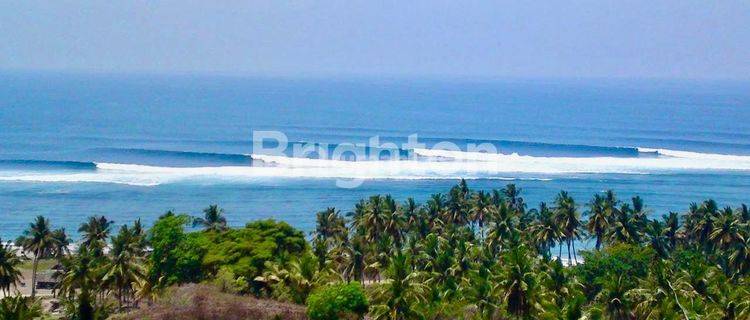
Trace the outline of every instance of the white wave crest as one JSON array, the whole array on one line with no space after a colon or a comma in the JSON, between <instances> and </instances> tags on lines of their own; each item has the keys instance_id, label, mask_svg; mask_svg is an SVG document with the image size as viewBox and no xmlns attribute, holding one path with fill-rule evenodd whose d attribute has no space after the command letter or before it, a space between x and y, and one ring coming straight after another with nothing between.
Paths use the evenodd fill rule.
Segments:
<instances>
[{"instance_id":1,"label":"white wave crest","mask_svg":"<svg viewBox=\"0 0 750 320\"><path fill-rule=\"evenodd\" d=\"M639 152L657 153L657 157L551 157L523 156L516 154L500 154L443 150L423 149L413 149L415 154L428 158L449 159L466 162L483 162L494 163L499 167L512 172L543 173L649 173L661 171L700 170L729 170L750 171L750 156L713 154L663 149L656 149L638 148Z\"/></svg>"},{"instance_id":2,"label":"white wave crest","mask_svg":"<svg viewBox=\"0 0 750 320\"><path fill-rule=\"evenodd\" d=\"M655 154L667 157L691 159L697 159L712 160L732 162L750 162L750 156L721 154L703 153L696 152L664 149L644 148L637 148L638 152L645 153L655 153Z\"/></svg>"},{"instance_id":3,"label":"white wave crest","mask_svg":"<svg viewBox=\"0 0 750 320\"><path fill-rule=\"evenodd\" d=\"M546 178L493 176L445 171L415 170L414 164L401 168L395 168L385 163L376 162L366 163L351 163L346 167L347 161L335 161L278 157L279 158L264 158L264 162L271 166L233 166L211 167L164 167L126 164L98 163L96 171L84 173L59 173L53 174L28 172L0 173L0 181L45 182L58 182L65 183L84 182L124 184L138 186L150 186L185 181L216 181L249 182L272 178L350 179L360 179L364 180L379 179L409 180L456 179L536 180L550 180ZM375 167L367 167L376 163Z\"/></svg>"},{"instance_id":4,"label":"white wave crest","mask_svg":"<svg viewBox=\"0 0 750 320\"><path fill-rule=\"evenodd\" d=\"M272 178L387 179L499 179L504 180L527 179L539 179L546 180L557 175L594 173L609 174L643 174L680 171L704 171L709 170L750 171L750 156L711 154L672 150L639 148L640 152L657 153L651 157L546 157L455 151L420 149L412 150L420 159L412 160L352 161L299 158L264 155L250 155L254 161L252 166L194 167L164 167L130 164L98 163L94 172L68 172L0 171L0 181L71 182L95 182L150 186L181 181L204 180L235 181L253 181Z\"/></svg>"}]
</instances>

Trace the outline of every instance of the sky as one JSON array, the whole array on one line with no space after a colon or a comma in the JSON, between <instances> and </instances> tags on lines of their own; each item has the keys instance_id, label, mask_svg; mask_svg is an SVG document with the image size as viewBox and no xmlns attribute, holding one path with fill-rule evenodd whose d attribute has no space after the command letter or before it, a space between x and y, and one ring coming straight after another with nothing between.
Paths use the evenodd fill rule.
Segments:
<instances>
[{"instance_id":1,"label":"sky","mask_svg":"<svg viewBox=\"0 0 750 320\"><path fill-rule=\"evenodd\" d=\"M420 1L123 1L9 1L0 1L0 70L42 70L115 73L209 73L263 76L310 77L351 76L537 78L659 78L682 79L750 79L750 0L709 1L677 0L651 1Z\"/></svg>"}]
</instances>

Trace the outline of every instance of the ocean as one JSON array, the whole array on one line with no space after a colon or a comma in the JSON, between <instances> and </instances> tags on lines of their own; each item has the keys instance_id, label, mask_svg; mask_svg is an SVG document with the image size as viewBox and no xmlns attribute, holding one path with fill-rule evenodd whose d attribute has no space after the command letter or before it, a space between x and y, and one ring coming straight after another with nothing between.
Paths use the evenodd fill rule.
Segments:
<instances>
[{"instance_id":1,"label":"ocean","mask_svg":"<svg viewBox=\"0 0 750 320\"><path fill-rule=\"evenodd\" d=\"M64 227L73 237L86 216L103 214L120 225L140 218L148 225L168 209L197 216L211 203L224 207L229 224L239 226L253 219L272 218L285 221L307 232L314 229L316 212L332 206L349 212L360 198L375 194L390 194L402 201L410 196L423 201L432 193L445 192L462 177L475 189L501 188L509 183L517 184L530 208L542 201L551 202L560 190L570 191L584 212L591 195L612 188L623 201L639 194L652 216L685 211L690 203L711 198L734 207L750 200L750 83L729 81L585 80L370 79L366 78L324 79L253 78L223 76L155 75L125 75L4 72L0 74L0 236L4 240L18 237L37 214L47 216L55 227ZM286 136L283 154L261 154L252 133L273 130ZM354 146L375 157L331 159L322 155L342 145L367 143L376 136L382 146ZM295 158L294 145L319 147L316 152ZM498 154L470 152L469 144L496 147ZM410 135L417 135L423 148L403 148ZM436 151L430 149L445 142L458 146L462 150ZM402 160L388 162L383 155ZM342 187L341 181L359 183Z\"/></svg>"}]
</instances>

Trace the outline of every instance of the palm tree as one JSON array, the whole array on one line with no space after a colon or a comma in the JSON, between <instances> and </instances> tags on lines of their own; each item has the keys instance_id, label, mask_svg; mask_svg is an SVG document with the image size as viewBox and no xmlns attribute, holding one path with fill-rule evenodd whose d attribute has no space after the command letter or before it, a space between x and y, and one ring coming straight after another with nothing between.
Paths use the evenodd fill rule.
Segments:
<instances>
[{"instance_id":1,"label":"palm tree","mask_svg":"<svg viewBox=\"0 0 750 320\"><path fill-rule=\"evenodd\" d=\"M146 249L148 244L147 243L147 236L146 231L143 227L140 218L135 220L132 228L132 232L134 245L136 247L138 255L142 255Z\"/></svg>"},{"instance_id":2,"label":"palm tree","mask_svg":"<svg viewBox=\"0 0 750 320\"><path fill-rule=\"evenodd\" d=\"M551 249L560 238L563 235L553 213L543 201L539 206L538 215L538 220L533 223L529 228L533 241L540 249L541 253L547 257L551 257Z\"/></svg>"},{"instance_id":3,"label":"palm tree","mask_svg":"<svg viewBox=\"0 0 750 320\"><path fill-rule=\"evenodd\" d=\"M418 308L419 304L425 300L426 287L422 281L420 273L411 270L407 255L398 253L391 258L386 274L388 281L376 289L375 297L376 303L373 307L372 311L374 319L383 320L396 320L417 319L423 317Z\"/></svg>"},{"instance_id":4,"label":"palm tree","mask_svg":"<svg viewBox=\"0 0 750 320\"><path fill-rule=\"evenodd\" d=\"M588 205L590 207L590 211L588 211L589 219L586 225L588 232L596 237L596 243L595 247L597 251L599 251L602 243L603 238L609 227L609 214L607 211L606 198L598 194L597 193Z\"/></svg>"},{"instance_id":5,"label":"palm tree","mask_svg":"<svg viewBox=\"0 0 750 320\"><path fill-rule=\"evenodd\" d=\"M364 238L360 236L354 236L349 242L345 243L333 250L333 256L339 259L338 264L341 266L343 278L347 281L358 281L364 285L366 264L365 257L366 253L366 242Z\"/></svg>"},{"instance_id":6,"label":"palm tree","mask_svg":"<svg viewBox=\"0 0 750 320\"><path fill-rule=\"evenodd\" d=\"M737 320L750 318L750 293L745 289L738 289L735 285L728 282L724 282L722 283L717 283L715 289L718 293L718 299L716 299L716 306L714 312L707 315L707 319Z\"/></svg>"},{"instance_id":7,"label":"palm tree","mask_svg":"<svg viewBox=\"0 0 750 320\"><path fill-rule=\"evenodd\" d=\"M469 199L470 194L470 190L467 183L465 179L461 178L459 182L455 187L459 190L462 195L463 198L467 200Z\"/></svg>"},{"instance_id":8,"label":"palm tree","mask_svg":"<svg viewBox=\"0 0 750 320\"><path fill-rule=\"evenodd\" d=\"M602 289L595 298L595 300L603 303L606 313L611 320L628 320L632 318L632 315L630 309L630 301L625 297L629 289L622 275L610 275L608 279L602 281Z\"/></svg>"},{"instance_id":9,"label":"palm tree","mask_svg":"<svg viewBox=\"0 0 750 320\"><path fill-rule=\"evenodd\" d=\"M55 246L57 241L50 229L50 221L42 216L37 216L34 222L30 224L28 229L24 231L23 235L16 240L16 245L22 247L24 251L33 253L31 291L31 298L35 297L36 293L36 279L39 259L46 257Z\"/></svg>"},{"instance_id":10,"label":"palm tree","mask_svg":"<svg viewBox=\"0 0 750 320\"><path fill-rule=\"evenodd\" d=\"M662 233L668 239L670 249L675 249L677 244L678 238L680 234L680 225L678 215L676 212L670 212L669 215L663 215L662 219L664 223L664 229Z\"/></svg>"},{"instance_id":11,"label":"palm tree","mask_svg":"<svg viewBox=\"0 0 750 320\"><path fill-rule=\"evenodd\" d=\"M471 215L471 220L478 225L480 231L480 235L481 239L484 239L484 226L488 218L493 214L495 207L492 203L491 195L487 193L481 190L473 195L472 204L470 211Z\"/></svg>"},{"instance_id":12,"label":"palm tree","mask_svg":"<svg viewBox=\"0 0 750 320\"><path fill-rule=\"evenodd\" d=\"M71 242L70 238L67 235L64 228L53 230L52 235L55 240L54 245L51 249L51 254L57 261L59 265L65 256L70 254L69 246Z\"/></svg>"},{"instance_id":13,"label":"palm tree","mask_svg":"<svg viewBox=\"0 0 750 320\"><path fill-rule=\"evenodd\" d=\"M519 214L525 213L526 203L525 205L524 200L520 195L522 190L521 188L517 188L515 184L509 184L504 188L500 191L503 193L505 199L507 199L509 206L512 210Z\"/></svg>"},{"instance_id":14,"label":"palm tree","mask_svg":"<svg viewBox=\"0 0 750 320\"><path fill-rule=\"evenodd\" d=\"M561 319L566 320L575 320L584 319L584 310L583 308L586 301L585 297L581 295L576 295L567 300L563 301L561 306L556 304L551 304L547 302L543 305L544 309L544 313L538 318L542 319L555 320ZM597 319L599 318L592 317L592 319Z\"/></svg>"},{"instance_id":15,"label":"palm tree","mask_svg":"<svg viewBox=\"0 0 750 320\"><path fill-rule=\"evenodd\" d=\"M618 206L620 202L617 198L613 190L607 190L604 194L604 198L603 202L604 210L607 215L610 222L616 219L616 215L619 213Z\"/></svg>"},{"instance_id":16,"label":"palm tree","mask_svg":"<svg viewBox=\"0 0 750 320\"><path fill-rule=\"evenodd\" d=\"M5 297L9 297L11 286L16 288L16 283L20 282L22 276L20 268L26 258L19 254L17 249L16 249L9 243L3 245L0 239L0 289Z\"/></svg>"},{"instance_id":17,"label":"palm tree","mask_svg":"<svg viewBox=\"0 0 750 320\"><path fill-rule=\"evenodd\" d=\"M741 242L734 246L730 252L729 257L729 263L734 270L735 274L746 274L750 269L750 237L747 237Z\"/></svg>"},{"instance_id":18,"label":"palm tree","mask_svg":"<svg viewBox=\"0 0 750 320\"><path fill-rule=\"evenodd\" d=\"M133 295L135 290L134 285L140 283L145 277L145 269L142 264L143 257L139 256L138 239L135 234L127 225L123 225L120 229L119 234L111 239L112 245L112 249L110 253L110 259L104 264L104 275L102 279L104 285L112 289L116 294L117 300L120 307Z\"/></svg>"},{"instance_id":19,"label":"palm tree","mask_svg":"<svg viewBox=\"0 0 750 320\"><path fill-rule=\"evenodd\" d=\"M648 211L646 207L645 206L644 201L640 196L636 196L632 198L631 199L633 214L635 216L636 220L642 223L642 225L645 225L645 221L647 218Z\"/></svg>"},{"instance_id":20,"label":"palm tree","mask_svg":"<svg viewBox=\"0 0 750 320\"><path fill-rule=\"evenodd\" d=\"M218 207L218 205L211 205L203 210L204 214L204 218L195 218L193 222L193 227L199 226L203 227L205 231L214 232L218 232L223 231L227 229L227 224L226 220L224 216L224 210Z\"/></svg>"},{"instance_id":21,"label":"palm tree","mask_svg":"<svg viewBox=\"0 0 750 320\"><path fill-rule=\"evenodd\" d=\"M459 185L454 187L450 190L447 203L447 207L445 212L446 216L444 220L445 222L459 225L463 225L469 222L468 204L466 191Z\"/></svg>"},{"instance_id":22,"label":"palm tree","mask_svg":"<svg viewBox=\"0 0 750 320\"><path fill-rule=\"evenodd\" d=\"M665 227L660 221L656 220L651 220L647 225L645 234L646 234L651 246L654 250L660 257L665 259L668 258L671 249L667 238L664 234Z\"/></svg>"},{"instance_id":23,"label":"palm tree","mask_svg":"<svg viewBox=\"0 0 750 320\"><path fill-rule=\"evenodd\" d=\"M746 223L750 222L750 210L747 205L743 203L739 209L738 210L738 216L739 218L741 223Z\"/></svg>"},{"instance_id":24,"label":"palm tree","mask_svg":"<svg viewBox=\"0 0 750 320\"><path fill-rule=\"evenodd\" d=\"M383 232L390 237L393 241L393 243L397 249L401 249L403 237L402 231L405 225L405 221L400 209L391 211L391 210L386 211L384 215L383 228Z\"/></svg>"},{"instance_id":25,"label":"palm tree","mask_svg":"<svg viewBox=\"0 0 750 320\"><path fill-rule=\"evenodd\" d=\"M538 276L533 264L533 260L528 254L525 246L521 245L510 250L504 258L504 268L503 281L499 284L503 287L505 294L504 299L508 313L520 317L528 317L535 311L534 307L537 302L539 286Z\"/></svg>"},{"instance_id":26,"label":"palm tree","mask_svg":"<svg viewBox=\"0 0 750 320\"><path fill-rule=\"evenodd\" d=\"M563 235L567 243L568 251L568 260L571 261L571 244L572 246L573 261L577 264L577 259L575 249L575 240L580 239L580 230L581 222L580 224L579 216L574 199L565 191L561 191L555 199L557 219L559 221Z\"/></svg>"},{"instance_id":27,"label":"palm tree","mask_svg":"<svg viewBox=\"0 0 750 320\"><path fill-rule=\"evenodd\" d=\"M694 231L697 224L701 217L702 213L700 212L698 204L694 202L691 202L688 207L688 211L683 214L683 221L682 232L684 236L688 241L686 242L692 242L697 241L697 237Z\"/></svg>"},{"instance_id":28,"label":"palm tree","mask_svg":"<svg viewBox=\"0 0 750 320\"><path fill-rule=\"evenodd\" d=\"M502 202L500 207L495 210L488 228L487 238L485 240L495 253L500 252L504 245L505 240L516 230L516 221L517 219L516 212L511 209L508 203Z\"/></svg>"},{"instance_id":29,"label":"palm tree","mask_svg":"<svg viewBox=\"0 0 750 320\"><path fill-rule=\"evenodd\" d=\"M565 268L560 259L547 262L546 265L542 265L543 268L546 268L545 285L549 296L553 297L557 308L561 309L565 307L565 302L580 294L580 285L576 280L573 274L569 268Z\"/></svg>"},{"instance_id":30,"label":"palm tree","mask_svg":"<svg viewBox=\"0 0 750 320\"><path fill-rule=\"evenodd\" d=\"M468 273L471 268L472 270L474 259L474 247L471 242L464 238L460 238L457 243L453 246L454 264L450 267L450 272L453 276L457 278L461 278Z\"/></svg>"},{"instance_id":31,"label":"palm tree","mask_svg":"<svg viewBox=\"0 0 750 320\"><path fill-rule=\"evenodd\" d=\"M347 217L351 217L351 227L355 233L364 235L366 233L365 226L365 221L364 221L367 209L367 203L364 199L360 199L355 205L354 210L347 213Z\"/></svg>"},{"instance_id":32,"label":"palm tree","mask_svg":"<svg viewBox=\"0 0 750 320\"><path fill-rule=\"evenodd\" d=\"M636 197L631 198L631 206L621 206L620 213L627 212L629 217L631 221L631 225L635 228L634 233L638 235L636 242L640 242L641 236L648 224L648 217L647 217L649 210L645 206L643 199L639 196L634 196Z\"/></svg>"},{"instance_id":33,"label":"palm tree","mask_svg":"<svg viewBox=\"0 0 750 320\"><path fill-rule=\"evenodd\" d=\"M631 289L624 295L634 301L634 306L633 310L639 319L665 319L672 315L676 309L686 319L690 319L687 311L679 300L690 298L694 293L689 284L674 276L672 268L663 262L657 262L647 278L640 281L640 283L637 288Z\"/></svg>"},{"instance_id":34,"label":"palm tree","mask_svg":"<svg viewBox=\"0 0 750 320\"><path fill-rule=\"evenodd\" d=\"M111 230L111 226L115 223L102 216L90 216L88 220L79 227L78 232L83 233L83 240L81 245L87 247L95 256L99 257L103 255L103 250L106 245L106 240L109 236Z\"/></svg>"},{"instance_id":35,"label":"palm tree","mask_svg":"<svg viewBox=\"0 0 750 320\"><path fill-rule=\"evenodd\" d=\"M404 203L401 207L405 223L405 228L407 232L418 231L419 228L424 219L424 212L422 208L413 198L409 197Z\"/></svg>"},{"instance_id":36,"label":"palm tree","mask_svg":"<svg viewBox=\"0 0 750 320\"><path fill-rule=\"evenodd\" d=\"M430 229L434 230L444 224L442 220L443 215L446 210L446 203L445 196L440 193L432 194L427 202L427 217L429 221Z\"/></svg>"},{"instance_id":37,"label":"palm tree","mask_svg":"<svg viewBox=\"0 0 750 320\"><path fill-rule=\"evenodd\" d=\"M731 208L727 207L715 220L714 228L707 238L718 248L724 250L735 244L744 242L743 226L739 220L734 215L734 213Z\"/></svg>"},{"instance_id":38,"label":"palm tree","mask_svg":"<svg viewBox=\"0 0 750 320\"><path fill-rule=\"evenodd\" d=\"M710 199L703 202L700 206L696 208L695 205L691 205L691 209L688 218L694 221L694 225L691 231L694 237L706 252L710 251L712 243L710 241L710 236L714 230L714 223L718 216L718 205L714 200Z\"/></svg>"},{"instance_id":39,"label":"palm tree","mask_svg":"<svg viewBox=\"0 0 750 320\"><path fill-rule=\"evenodd\" d=\"M480 319L493 319L495 313L499 306L501 295L497 277L492 273L489 266L480 265L475 270L471 270L468 277L464 278L465 284L463 295L477 307Z\"/></svg>"},{"instance_id":40,"label":"palm tree","mask_svg":"<svg viewBox=\"0 0 750 320\"><path fill-rule=\"evenodd\" d=\"M367 259L369 263L367 267L369 276L375 278L379 283L382 277L382 272L388 265L393 254L400 251L400 248L396 247L391 237L382 237L373 243L370 243Z\"/></svg>"},{"instance_id":41,"label":"palm tree","mask_svg":"<svg viewBox=\"0 0 750 320\"><path fill-rule=\"evenodd\" d=\"M499 207L501 203L506 201L508 199L505 199L505 195L502 190L494 189L490 192L491 196L491 202L497 207Z\"/></svg>"},{"instance_id":42,"label":"palm tree","mask_svg":"<svg viewBox=\"0 0 750 320\"><path fill-rule=\"evenodd\" d=\"M334 207L328 207L326 210L318 212L316 215L316 229L315 233L317 237L326 242L331 238L341 238L346 229L345 221L339 210Z\"/></svg>"},{"instance_id":43,"label":"palm tree","mask_svg":"<svg viewBox=\"0 0 750 320\"><path fill-rule=\"evenodd\" d=\"M21 320L36 319L43 316L43 313L41 305L35 298L29 297L25 297L19 294L15 296L7 296L0 301L0 319L7 320Z\"/></svg>"},{"instance_id":44,"label":"palm tree","mask_svg":"<svg viewBox=\"0 0 750 320\"><path fill-rule=\"evenodd\" d=\"M364 215L362 218L362 227L366 233L369 241L376 241L380 239L385 223L385 218L386 204L383 197L378 195L371 197L364 208Z\"/></svg>"},{"instance_id":45,"label":"palm tree","mask_svg":"<svg viewBox=\"0 0 750 320\"><path fill-rule=\"evenodd\" d=\"M641 231L640 231L638 218L633 213L633 211L628 204L622 204L620 208L616 211L614 220L610 224L609 232L607 236L608 242L612 244L619 243L626 243L635 244L640 243L641 239Z\"/></svg>"},{"instance_id":46,"label":"palm tree","mask_svg":"<svg viewBox=\"0 0 750 320\"><path fill-rule=\"evenodd\" d=\"M266 261L266 267L267 271L261 276L256 277L255 281L266 283L273 289L273 293L276 298L282 300L286 300L301 304L305 302L307 298L314 288L328 283L334 280L329 269L319 269L314 256L308 253L284 265L274 262Z\"/></svg>"},{"instance_id":47,"label":"palm tree","mask_svg":"<svg viewBox=\"0 0 750 320\"><path fill-rule=\"evenodd\" d=\"M60 295L72 301L77 301L73 311L77 317L76 319L92 319L95 312L94 300L95 300L93 293L98 287L96 264L99 259L98 253L86 246L80 246L77 253L64 261L65 272L60 277L60 284L59 282Z\"/></svg>"}]
</instances>

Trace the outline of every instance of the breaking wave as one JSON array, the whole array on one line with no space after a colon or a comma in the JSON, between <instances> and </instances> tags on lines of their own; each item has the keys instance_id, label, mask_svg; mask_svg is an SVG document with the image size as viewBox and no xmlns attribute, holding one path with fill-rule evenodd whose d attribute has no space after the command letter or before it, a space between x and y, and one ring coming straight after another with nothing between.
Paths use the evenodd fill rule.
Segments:
<instances>
[{"instance_id":1,"label":"breaking wave","mask_svg":"<svg viewBox=\"0 0 750 320\"><path fill-rule=\"evenodd\" d=\"M241 182L272 178L355 179L474 179L522 180L527 179L545 180L572 174L645 174L690 171L750 171L750 156L715 154L663 149L637 148L643 156L631 157L597 156L591 157L553 157L440 150L428 149L412 149L415 159L406 160L355 161L299 158L284 156L198 153L186 152L180 154L186 157L217 158L229 162L241 162L246 164L184 167L157 166L138 164L70 162L66 161L0 160L0 181L67 182L87 182L112 183L147 186L184 181L202 180L237 181ZM140 153L153 151L133 150Z\"/></svg>"}]
</instances>

